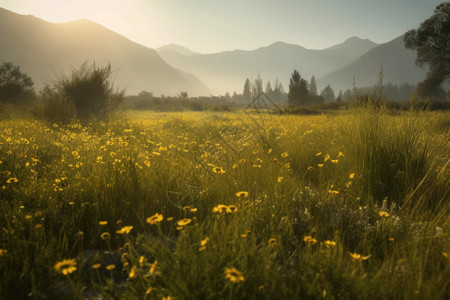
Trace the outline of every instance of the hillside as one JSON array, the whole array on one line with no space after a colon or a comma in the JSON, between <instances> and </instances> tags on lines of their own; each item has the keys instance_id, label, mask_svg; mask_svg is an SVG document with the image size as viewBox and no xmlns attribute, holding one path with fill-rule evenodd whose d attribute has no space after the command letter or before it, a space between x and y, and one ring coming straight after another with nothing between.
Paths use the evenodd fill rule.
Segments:
<instances>
[{"instance_id":1,"label":"hillside","mask_svg":"<svg viewBox=\"0 0 450 300\"><path fill-rule=\"evenodd\" d=\"M345 90L352 87L353 83L353 76L355 76L356 87L372 86L377 84L381 64L383 65L384 79L384 83L390 82L398 85L407 82L411 84L416 84L424 79L426 71L420 68L415 65L416 52L405 48L403 42L403 35L389 42L378 46L369 51L350 64L344 67L330 73L318 79L318 85L323 87L329 83L336 93L340 90Z\"/></svg>"},{"instance_id":2,"label":"hillside","mask_svg":"<svg viewBox=\"0 0 450 300\"><path fill-rule=\"evenodd\" d=\"M287 87L291 73L296 68L303 77L309 80L312 75L319 77L344 66L350 63L377 45L373 42L354 37L338 45L322 50L312 50L296 45L279 42L251 51L236 50L210 54L183 55L178 51L159 51L159 53L167 62L176 67L193 73L206 83L213 91L221 93L236 91L241 92L246 78L255 78L259 75L265 80L274 81L277 77Z\"/></svg>"},{"instance_id":3,"label":"hillside","mask_svg":"<svg viewBox=\"0 0 450 300\"><path fill-rule=\"evenodd\" d=\"M20 66L22 70L33 78L37 89L41 88L45 83L55 79L62 72L69 72L71 67L77 68L86 60L93 62L100 66L110 63L115 73L115 82L122 88L126 88L127 94L135 94L143 90L151 91L155 94L166 94L173 95L183 90L188 91L190 95L208 94L209 90L193 75L174 68L167 63L153 50L133 42L122 36L88 20L82 20L65 23L50 23L32 16L19 15L0 8L0 62L9 61Z\"/></svg>"}]
</instances>

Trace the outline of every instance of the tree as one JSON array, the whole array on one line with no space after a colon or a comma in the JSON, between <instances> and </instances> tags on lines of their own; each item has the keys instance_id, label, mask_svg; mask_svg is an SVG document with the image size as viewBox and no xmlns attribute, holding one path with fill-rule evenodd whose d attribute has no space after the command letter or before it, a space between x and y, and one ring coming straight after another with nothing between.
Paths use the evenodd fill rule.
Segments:
<instances>
[{"instance_id":1,"label":"tree","mask_svg":"<svg viewBox=\"0 0 450 300\"><path fill-rule=\"evenodd\" d=\"M318 95L317 88L316 80L314 75L313 75L310 81L309 89L310 95L314 95L312 96Z\"/></svg>"},{"instance_id":2,"label":"tree","mask_svg":"<svg viewBox=\"0 0 450 300\"><path fill-rule=\"evenodd\" d=\"M244 88L242 96L244 102L250 102L251 100L251 94L250 81L247 77L244 86Z\"/></svg>"},{"instance_id":3,"label":"tree","mask_svg":"<svg viewBox=\"0 0 450 300\"><path fill-rule=\"evenodd\" d=\"M322 90L321 95L324 98L325 102L334 102L335 100L335 95L333 90L330 85L328 85Z\"/></svg>"},{"instance_id":4,"label":"tree","mask_svg":"<svg viewBox=\"0 0 450 300\"><path fill-rule=\"evenodd\" d=\"M26 74L21 72L19 66L16 66L9 62L4 62L0 67L0 102L19 103L34 98L33 80Z\"/></svg>"},{"instance_id":5,"label":"tree","mask_svg":"<svg viewBox=\"0 0 450 300\"><path fill-rule=\"evenodd\" d=\"M271 95L273 91L271 85L270 81L267 81L265 93L268 95Z\"/></svg>"},{"instance_id":6,"label":"tree","mask_svg":"<svg viewBox=\"0 0 450 300\"><path fill-rule=\"evenodd\" d=\"M298 71L294 70L290 79L289 87L288 100L288 104L291 106L299 106L304 105L307 100L307 99L309 92L307 88L307 82L303 79L301 77Z\"/></svg>"},{"instance_id":7,"label":"tree","mask_svg":"<svg viewBox=\"0 0 450 300\"><path fill-rule=\"evenodd\" d=\"M435 93L442 93L439 87L446 79L450 78L450 2L440 3L435 9L434 15L422 23L418 29L414 29L407 32L404 37L404 41L405 47L417 51L416 65L423 67L426 63L429 67L429 71L427 72L426 79L419 84L418 91L421 97L435 96Z\"/></svg>"},{"instance_id":8,"label":"tree","mask_svg":"<svg viewBox=\"0 0 450 300\"><path fill-rule=\"evenodd\" d=\"M254 80L254 84L252 90L253 98L256 98L258 96L262 93L263 93L263 82L259 75L259 73L257 79Z\"/></svg>"}]
</instances>

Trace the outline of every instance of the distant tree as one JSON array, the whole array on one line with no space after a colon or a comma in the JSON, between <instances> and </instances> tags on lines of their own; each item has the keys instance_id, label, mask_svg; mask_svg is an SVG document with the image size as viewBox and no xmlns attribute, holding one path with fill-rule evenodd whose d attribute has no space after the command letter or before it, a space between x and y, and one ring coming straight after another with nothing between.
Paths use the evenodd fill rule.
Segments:
<instances>
[{"instance_id":1,"label":"distant tree","mask_svg":"<svg viewBox=\"0 0 450 300\"><path fill-rule=\"evenodd\" d=\"M270 81L267 81L265 93L268 95L271 95L273 92Z\"/></svg>"},{"instance_id":2,"label":"distant tree","mask_svg":"<svg viewBox=\"0 0 450 300\"><path fill-rule=\"evenodd\" d=\"M250 81L247 77L244 86L244 88L242 96L244 102L250 102L251 100L251 92Z\"/></svg>"},{"instance_id":3,"label":"distant tree","mask_svg":"<svg viewBox=\"0 0 450 300\"><path fill-rule=\"evenodd\" d=\"M341 103L343 98L343 94L341 89L337 98L336 97L336 102L339 103Z\"/></svg>"},{"instance_id":4,"label":"distant tree","mask_svg":"<svg viewBox=\"0 0 450 300\"><path fill-rule=\"evenodd\" d=\"M252 89L252 93L253 99L262 93L263 93L263 83L262 78L261 80L259 73L257 79L254 80L253 88Z\"/></svg>"},{"instance_id":5,"label":"distant tree","mask_svg":"<svg viewBox=\"0 0 450 300\"><path fill-rule=\"evenodd\" d=\"M307 99L309 92L307 88L307 82L303 79L301 77L298 71L294 70L290 79L289 87L288 100L288 104L291 106L299 106L304 105L307 100Z\"/></svg>"},{"instance_id":6,"label":"distant tree","mask_svg":"<svg viewBox=\"0 0 450 300\"><path fill-rule=\"evenodd\" d=\"M316 80L314 75L313 75L310 81L309 86L309 91L310 95L314 95L312 96L318 95Z\"/></svg>"},{"instance_id":7,"label":"distant tree","mask_svg":"<svg viewBox=\"0 0 450 300\"><path fill-rule=\"evenodd\" d=\"M279 82L278 78L276 78L274 86L274 88L272 96L277 102L281 102L285 101L285 97L286 97L283 85L281 82Z\"/></svg>"},{"instance_id":8,"label":"distant tree","mask_svg":"<svg viewBox=\"0 0 450 300\"><path fill-rule=\"evenodd\" d=\"M179 98L183 100L189 99L188 98L188 92L186 91L181 91L179 95Z\"/></svg>"},{"instance_id":9,"label":"distant tree","mask_svg":"<svg viewBox=\"0 0 450 300\"><path fill-rule=\"evenodd\" d=\"M450 77L450 2L445 2L440 4L435 8L434 15L422 23L418 29L414 29L407 32L404 37L404 43L406 48L412 49L417 51L417 55L416 64L422 67L426 64L429 66L429 72L427 72L426 79L419 84L417 91L421 97L436 96L435 92L441 95L443 91L439 89L441 84Z\"/></svg>"},{"instance_id":10,"label":"distant tree","mask_svg":"<svg viewBox=\"0 0 450 300\"><path fill-rule=\"evenodd\" d=\"M333 90L330 85L328 85L322 90L321 95L324 98L325 102L334 102L335 100L335 95Z\"/></svg>"},{"instance_id":11,"label":"distant tree","mask_svg":"<svg viewBox=\"0 0 450 300\"><path fill-rule=\"evenodd\" d=\"M16 104L34 98L34 94L33 83L32 79L26 74L21 72L19 66L16 66L9 62L4 62L0 67L0 102L7 102Z\"/></svg>"},{"instance_id":12,"label":"distant tree","mask_svg":"<svg viewBox=\"0 0 450 300\"><path fill-rule=\"evenodd\" d=\"M142 91L137 95L141 98L153 98L153 93L143 90L144 91Z\"/></svg>"}]
</instances>

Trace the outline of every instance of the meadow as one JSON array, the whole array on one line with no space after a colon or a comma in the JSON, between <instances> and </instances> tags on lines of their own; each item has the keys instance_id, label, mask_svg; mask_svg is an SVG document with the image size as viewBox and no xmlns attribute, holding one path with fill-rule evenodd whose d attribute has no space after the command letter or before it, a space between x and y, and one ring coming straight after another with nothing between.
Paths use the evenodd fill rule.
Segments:
<instances>
[{"instance_id":1,"label":"meadow","mask_svg":"<svg viewBox=\"0 0 450 300\"><path fill-rule=\"evenodd\" d=\"M411 111L394 113L377 108L355 108L349 110L311 116L278 115L254 112L188 112L166 113L127 111L103 121L65 125L17 117L0 121L0 297L6 299L40 298L53 299L108 298L120 299L448 299L450 295L450 184L450 112Z\"/></svg>"}]
</instances>

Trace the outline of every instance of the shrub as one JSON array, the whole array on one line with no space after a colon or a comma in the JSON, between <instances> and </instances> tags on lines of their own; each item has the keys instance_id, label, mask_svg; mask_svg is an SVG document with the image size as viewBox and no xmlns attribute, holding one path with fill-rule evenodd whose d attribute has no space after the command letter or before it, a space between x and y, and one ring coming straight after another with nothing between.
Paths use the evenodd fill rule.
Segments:
<instances>
[{"instance_id":1,"label":"shrub","mask_svg":"<svg viewBox=\"0 0 450 300\"><path fill-rule=\"evenodd\" d=\"M19 67L14 65L9 62L4 62L0 67L0 101L8 103L20 103L34 98L34 94L33 83L32 79L26 74L21 72Z\"/></svg>"},{"instance_id":2,"label":"shrub","mask_svg":"<svg viewBox=\"0 0 450 300\"><path fill-rule=\"evenodd\" d=\"M89 66L85 61L78 70L73 69L70 76L61 75L59 79L50 86L48 86L42 91L41 95L44 101L44 107L43 114L45 118L55 121L55 117L61 116L59 121L66 122L71 118L73 108L77 118L83 120L93 116L98 118L102 118L120 104L124 97L124 90L119 90L115 88L111 78L112 72L110 64L102 68L96 67L95 64Z\"/></svg>"}]
</instances>

